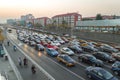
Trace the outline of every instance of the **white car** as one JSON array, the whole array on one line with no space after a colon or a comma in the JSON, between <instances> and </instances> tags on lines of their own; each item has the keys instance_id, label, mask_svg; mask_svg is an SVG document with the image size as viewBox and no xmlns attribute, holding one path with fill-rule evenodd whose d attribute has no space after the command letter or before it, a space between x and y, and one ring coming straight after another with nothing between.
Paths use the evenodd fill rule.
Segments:
<instances>
[{"instance_id":1,"label":"white car","mask_svg":"<svg viewBox=\"0 0 120 80\"><path fill-rule=\"evenodd\" d=\"M51 45L58 46L58 48L61 44L57 41L53 41L52 43L51 41Z\"/></svg>"},{"instance_id":2,"label":"white car","mask_svg":"<svg viewBox=\"0 0 120 80\"><path fill-rule=\"evenodd\" d=\"M61 53L67 54L70 55L74 55L74 52L70 49L66 47L65 47L61 49L60 48Z\"/></svg>"},{"instance_id":3,"label":"white car","mask_svg":"<svg viewBox=\"0 0 120 80\"><path fill-rule=\"evenodd\" d=\"M64 44L66 42L64 41L61 39L62 40L57 40L59 43Z\"/></svg>"}]
</instances>

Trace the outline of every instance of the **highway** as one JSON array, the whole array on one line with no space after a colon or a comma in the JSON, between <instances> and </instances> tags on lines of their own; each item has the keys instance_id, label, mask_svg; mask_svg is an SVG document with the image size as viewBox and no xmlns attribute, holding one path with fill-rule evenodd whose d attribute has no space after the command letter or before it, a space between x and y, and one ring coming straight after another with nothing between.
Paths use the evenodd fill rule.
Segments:
<instances>
[{"instance_id":1,"label":"highway","mask_svg":"<svg viewBox=\"0 0 120 80\"><path fill-rule=\"evenodd\" d=\"M12 43L16 44L19 49L20 51L21 49L21 54L17 55L15 55L17 54L13 52L13 54L9 54L12 56L12 59L17 60L16 57L25 55L28 56L40 66L46 71L54 78L56 79L54 80L88 80L88 78L86 76L85 72L85 68L89 66L88 64L78 62L77 57L77 55L72 56L73 59L77 62L75 66L76 67L68 67L65 65L57 61L55 57L50 57L52 56L47 55L45 51L41 52L36 51L33 47L31 47L28 45L23 43L17 39L17 36L14 30L13 32L8 35L8 37ZM110 71L111 65L112 64L104 62L104 64L105 64L103 68L107 70L112 73L111 69ZM120 80L120 77L116 76L119 78ZM28 80L27 77L26 80ZM23 74L22 76L24 76Z\"/></svg>"}]
</instances>

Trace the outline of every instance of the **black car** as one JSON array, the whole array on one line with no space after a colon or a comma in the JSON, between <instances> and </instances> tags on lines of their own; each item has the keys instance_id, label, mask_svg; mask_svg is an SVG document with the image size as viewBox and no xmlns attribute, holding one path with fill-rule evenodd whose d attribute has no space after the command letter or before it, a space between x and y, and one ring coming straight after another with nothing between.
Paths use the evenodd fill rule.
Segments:
<instances>
[{"instance_id":1,"label":"black car","mask_svg":"<svg viewBox=\"0 0 120 80\"><path fill-rule=\"evenodd\" d=\"M93 55L87 54L80 54L78 57L79 62L84 62L92 65L93 66L103 66L103 61L100 60L95 58Z\"/></svg>"},{"instance_id":2,"label":"black car","mask_svg":"<svg viewBox=\"0 0 120 80\"><path fill-rule=\"evenodd\" d=\"M35 49L40 51L44 51L44 46L40 44L36 44L35 47Z\"/></svg>"},{"instance_id":3,"label":"black car","mask_svg":"<svg viewBox=\"0 0 120 80\"><path fill-rule=\"evenodd\" d=\"M111 73L104 69L100 67L95 67L89 66L91 67L87 67L85 71L87 76L90 80L118 80L118 78L117 78L111 74Z\"/></svg>"},{"instance_id":4,"label":"black car","mask_svg":"<svg viewBox=\"0 0 120 80\"><path fill-rule=\"evenodd\" d=\"M82 53L83 52L82 48L81 48L76 45L72 45L67 47L69 48L76 53Z\"/></svg>"},{"instance_id":5,"label":"black car","mask_svg":"<svg viewBox=\"0 0 120 80\"><path fill-rule=\"evenodd\" d=\"M97 52L99 50L97 49L92 46L88 46L90 45L86 46L82 46L82 48L84 51L92 53L93 52Z\"/></svg>"},{"instance_id":6,"label":"black car","mask_svg":"<svg viewBox=\"0 0 120 80\"><path fill-rule=\"evenodd\" d=\"M115 59L111 56L104 52L95 52L93 55L98 59L103 60L101 61L111 62L115 62Z\"/></svg>"},{"instance_id":7,"label":"black car","mask_svg":"<svg viewBox=\"0 0 120 80\"><path fill-rule=\"evenodd\" d=\"M111 46L107 45L103 45L99 47L99 51L100 49L101 51L111 53L116 53L120 51Z\"/></svg>"}]
</instances>

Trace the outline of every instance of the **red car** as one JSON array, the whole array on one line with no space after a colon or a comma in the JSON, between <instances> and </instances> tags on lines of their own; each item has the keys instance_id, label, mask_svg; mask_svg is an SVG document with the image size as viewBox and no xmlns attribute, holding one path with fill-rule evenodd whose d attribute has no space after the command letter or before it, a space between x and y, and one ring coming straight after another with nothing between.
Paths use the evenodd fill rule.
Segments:
<instances>
[{"instance_id":1,"label":"red car","mask_svg":"<svg viewBox=\"0 0 120 80\"><path fill-rule=\"evenodd\" d=\"M46 41L41 41L40 44L44 45L42 46L47 46L47 42Z\"/></svg>"},{"instance_id":2,"label":"red car","mask_svg":"<svg viewBox=\"0 0 120 80\"><path fill-rule=\"evenodd\" d=\"M56 50L60 49L56 46L50 45L52 44L47 44L47 48L52 48Z\"/></svg>"}]
</instances>

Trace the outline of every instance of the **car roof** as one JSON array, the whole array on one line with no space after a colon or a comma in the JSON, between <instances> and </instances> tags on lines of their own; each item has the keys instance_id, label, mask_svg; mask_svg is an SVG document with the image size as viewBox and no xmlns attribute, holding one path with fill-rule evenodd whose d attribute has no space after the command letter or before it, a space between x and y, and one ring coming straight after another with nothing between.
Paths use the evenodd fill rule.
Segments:
<instances>
[{"instance_id":1,"label":"car roof","mask_svg":"<svg viewBox=\"0 0 120 80\"><path fill-rule=\"evenodd\" d=\"M67 56L69 55L63 54L59 54L59 56Z\"/></svg>"},{"instance_id":2,"label":"car roof","mask_svg":"<svg viewBox=\"0 0 120 80\"><path fill-rule=\"evenodd\" d=\"M100 67L99 67L92 67L92 70L96 70L99 71L104 69Z\"/></svg>"},{"instance_id":3,"label":"car roof","mask_svg":"<svg viewBox=\"0 0 120 80\"><path fill-rule=\"evenodd\" d=\"M120 64L120 61L117 61L113 64Z\"/></svg>"},{"instance_id":4,"label":"car roof","mask_svg":"<svg viewBox=\"0 0 120 80\"><path fill-rule=\"evenodd\" d=\"M66 47L65 47L62 49L70 49Z\"/></svg>"},{"instance_id":5,"label":"car roof","mask_svg":"<svg viewBox=\"0 0 120 80\"><path fill-rule=\"evenodd\" d=\"M79 55L86 56L93 56L90 54L81 54Z\"/></svg>"}]
</instances>

